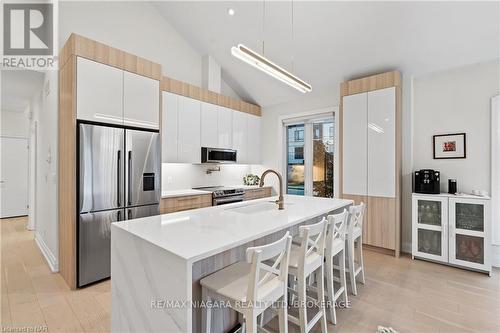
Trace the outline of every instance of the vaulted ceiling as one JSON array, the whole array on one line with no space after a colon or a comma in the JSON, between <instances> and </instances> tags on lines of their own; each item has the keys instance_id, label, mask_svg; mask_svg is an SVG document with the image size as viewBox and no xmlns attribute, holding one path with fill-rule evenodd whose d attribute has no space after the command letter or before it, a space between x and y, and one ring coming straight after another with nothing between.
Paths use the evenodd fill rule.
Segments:
<instances>
[{"instance_id":1,"label":"vaulted ceiling","mask_svg":"<svg viewBox=\"0 0 500 333\"><path fill-rule=\"evenodd\" d=\"M292 34L292 2L288 1L242 1L224 2L214 1L192 2L167 2L153 3L162 15L202 54L212 54L222 66L224 79L244 98L252 100L263 106L267 106L294 101L301 97L300 93L231 56L230 48L240 42L261 53L264 39L264 55L313 85L313 94L324 94L333 89L337 90L340 82L346 79L391 69L399 69L405 73L417 76L427 73L499 58L499 43L500 35L498 2L323 2L293 1L293 39ZM227 15L229 7L235 10L234 16Z\"/></svg>"}]
</instances>

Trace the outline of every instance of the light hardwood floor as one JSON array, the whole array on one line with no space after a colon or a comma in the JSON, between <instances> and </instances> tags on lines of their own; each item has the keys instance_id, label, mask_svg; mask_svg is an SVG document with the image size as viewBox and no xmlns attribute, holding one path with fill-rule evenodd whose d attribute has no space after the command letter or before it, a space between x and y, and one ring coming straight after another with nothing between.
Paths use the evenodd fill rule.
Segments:
<instances>
[{"instance_id":1,"label":"light hardwood floor","mask_svg":"<svg viewBox=\"0 0 500 333\"><path fill-rule=\"evenodd\" d=\"M377 325L391 326L400 332L500 332L500 271L496 268L491 277L481 274L421 261L414 261L406 257L397 258L372 252L365 251L366 285L358 288L358 297L350 296L351 308L337 310L338 322L336 326L329 325L329 332L376 332ZM49 332L110 332L110 280L76 291L70 291L59 274L51 273L33 238L33 233L25 229L26 218L1 219L1 327L47 326ZM291 323L290 332L298 331Z\"/></svg>"}]
</instances>

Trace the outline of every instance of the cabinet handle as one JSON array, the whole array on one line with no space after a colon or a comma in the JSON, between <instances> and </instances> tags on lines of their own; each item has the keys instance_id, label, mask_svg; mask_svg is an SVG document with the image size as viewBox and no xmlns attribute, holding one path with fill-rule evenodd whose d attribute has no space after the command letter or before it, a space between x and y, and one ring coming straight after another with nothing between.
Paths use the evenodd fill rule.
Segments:
<instances>
[{"instance_id":1,"label":"cabinet handle","mask_svg":"<svg viewBox=\"0 0 500 333\"><path fill-rule=\"evenodd\" d=\"M131 184L132 165L132 151L129 151L128 154L128 204L129 206L132 205L132 200L131 195L132 197Z\"/></svg>"},{"instance_id":2,"label":"cabinet handle","mask_svg":"<svg viewBox=\"0 0 500 333\"><path fill-rule=\"evenodd\" d=\"M120 181L121 177L120 173L121 169L121 151L118 151L117 154L117 206L120 207L121 207L120 194Z\"/></svg>"}]
</instances>

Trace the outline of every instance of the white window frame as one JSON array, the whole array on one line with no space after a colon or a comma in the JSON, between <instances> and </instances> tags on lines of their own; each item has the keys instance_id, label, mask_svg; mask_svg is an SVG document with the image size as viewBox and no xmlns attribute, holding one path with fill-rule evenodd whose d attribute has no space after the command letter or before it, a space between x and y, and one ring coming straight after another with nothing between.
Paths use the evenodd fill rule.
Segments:
<instances>
[{"instance_id":1,"label":"white window frame","mask_svg":"<svg viewBox=\"0 0 500 333\"><path fill-rule=\"evenodd\" d=\"M339 106L334 106L325 108L302 112L286 115L279 117L278 126L280 149L279 169L285 180L287 179L287 138L286 127L290 125L299 124L305 124L304 135L304 160L306 165L307 161L312 161L313 155L313 149L312 130L312 123L319 120L329 119L333 117L335 129L334 146L334 197L337 198L339 191L339 170L338 166L339 160L338 152L339 132ZM305 196L312 196L313 180L313 171L311 167L305 167L304 184L304 192ZM284 184L284 189L286 192L286 184Z\"/></svg>"}]
</instances>

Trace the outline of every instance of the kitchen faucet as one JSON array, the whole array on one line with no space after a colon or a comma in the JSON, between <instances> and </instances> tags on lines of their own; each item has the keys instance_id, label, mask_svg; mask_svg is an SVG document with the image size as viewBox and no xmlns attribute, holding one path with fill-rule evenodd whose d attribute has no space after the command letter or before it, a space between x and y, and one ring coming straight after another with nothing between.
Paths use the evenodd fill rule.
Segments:
<instances>
[{"instance_id":1,"label":"kitchen faucet","mask_svg":"<svg viewBox=\"0 0 500 333\"><path fill-rule=\"evenodd\" d=\"M269 173L273 173L277 175L279 182L279 195L278 200L274 202L279 205L278 206L279 210L283 210L284 208L283 188L283 184L282 177L277 171L271 169L267 169L269 170L264 171L260 179L259 187L263 187L264 183L264 179L267 174Z\"/></svg>"}]
</instances>

